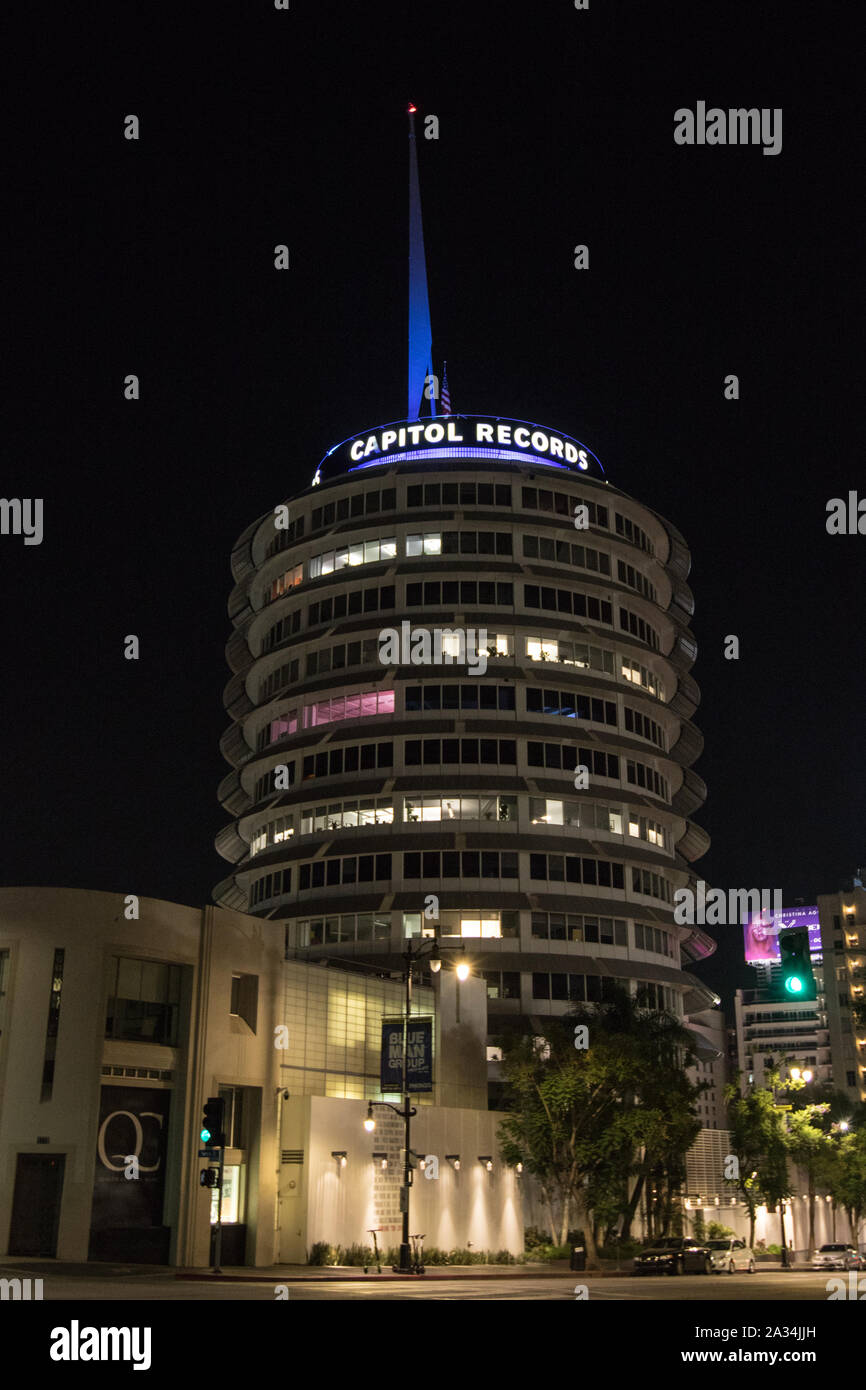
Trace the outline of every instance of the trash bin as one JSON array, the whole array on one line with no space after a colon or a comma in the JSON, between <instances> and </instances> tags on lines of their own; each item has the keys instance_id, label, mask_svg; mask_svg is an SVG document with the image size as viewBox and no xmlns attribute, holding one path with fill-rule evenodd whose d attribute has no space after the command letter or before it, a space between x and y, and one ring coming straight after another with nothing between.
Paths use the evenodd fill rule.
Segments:
<instances>
[{"instance_id":1,"label":"trash bin","mask_svg":"<svg viewBox=\"0 0 866 1390\"><path fill-rule=\"evenodd\" d=\"M586 1267L586 1251L584 1246L571 1246L570 1269L573 1271L584 1271Z\"/></svg>"}]
</instances>

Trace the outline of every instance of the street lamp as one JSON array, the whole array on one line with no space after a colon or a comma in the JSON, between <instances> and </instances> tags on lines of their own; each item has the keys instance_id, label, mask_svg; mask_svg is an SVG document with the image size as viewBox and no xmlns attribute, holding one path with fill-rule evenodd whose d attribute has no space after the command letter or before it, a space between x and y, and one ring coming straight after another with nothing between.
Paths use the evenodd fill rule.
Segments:
<instances>
[{"instance_id":1,"label":"street lamp","mask_svg":"<svg viewBox=\"0 0 866 1390\"><path fill-rule=\"evenodd\" d=\"M374 1106L383 1106L390 1109L404 1120L404 1154L403 1183L401 1191L402 1234L399 1265L392 1267L395 1273L410 1274L414 1273L409 1233L409 1195L412 1174L410 1135L411 1119L418 1112L410 1104L408 1069L408 1031L411 1012L413 967L426 957L433 973L440 973L442 962L439 946L438 926L432 938L422 942L413 952L412 937L408 938L404 955L403 981L405 988L403 1025L402 1087L403 1106L397 1106L389 1102L369 1101L364 1126L369 1133L375 1129ZM462 959L456 966L457 979L465 981L471 973L469 963Z\"/></svg>"}]
</instances>

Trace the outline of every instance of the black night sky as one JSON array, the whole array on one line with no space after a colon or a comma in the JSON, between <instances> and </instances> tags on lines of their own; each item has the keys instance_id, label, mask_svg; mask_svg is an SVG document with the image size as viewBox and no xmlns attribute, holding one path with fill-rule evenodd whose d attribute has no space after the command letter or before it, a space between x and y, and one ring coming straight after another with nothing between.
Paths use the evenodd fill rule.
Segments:
<instances>
[{"instance_id":1,"label":"black night sky","mask_svg":"<svg viewBox=\"0 0 866 1390\"><path fill-rule=\"evenodd\" d=\"M513 7L470 3L334 4L319 0L169 7L115 0L69 16L35 9L8 49L13 101L5 132L11 310L4 329L12 361L2 495L45 498L44 543L0 536L4 662L3 884L66 885L204 903L227 868L211 842L225 818L214 793L227 768L220 755L231 545L249 522L304 484L332 443L404 414L407 234L407 100L440 117L440 140L419 142L435 356L447 359L453 409L535 420L580 438L598 454L612 482L676 523L692 550L704 754L696 766L710 788L700 819L714 841L698 871L719 887L782 887L786 902L836 890L866 857L861 604L866 536L827 536L826 501L866 485L861 460L862 239L855 213L862 111L854 40L837 8L710 0L655 4L596 0L582 13L568 0ZM673 111L707 105L783 108L783 152L765 157L759 147L677 147ZM734 928L701 975L722 992L751 981ZM123 377L140 375L142 400L124 401ZM123 660L125 634L140 635L141 661ZM723 660L724 635L740 636L741 660ZM273 269L275 244L290 245L291 270ZM573 269L575 244L590 246L590 271ZM122 138L126 114L140 116L140 141ZM724 400L726 374L739 375L741 400Z\"/></svg>"}]
</instances>

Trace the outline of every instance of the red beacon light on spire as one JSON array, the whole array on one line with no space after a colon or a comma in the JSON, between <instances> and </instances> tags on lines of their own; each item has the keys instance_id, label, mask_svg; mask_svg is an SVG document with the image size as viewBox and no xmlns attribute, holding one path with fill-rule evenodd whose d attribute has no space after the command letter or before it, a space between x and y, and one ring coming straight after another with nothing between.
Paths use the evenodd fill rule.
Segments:
<instances>
[{"instance_id":1,"label":"red beacon light on spire","mask_svg":"<svg viewBox=\"0 0 866 1390\"><path fill-rule=\"evenodd\" d=\"M407 114L416 114L417 110L416 106L410 102L407 109Z\"/></svg>"}]
</instances>

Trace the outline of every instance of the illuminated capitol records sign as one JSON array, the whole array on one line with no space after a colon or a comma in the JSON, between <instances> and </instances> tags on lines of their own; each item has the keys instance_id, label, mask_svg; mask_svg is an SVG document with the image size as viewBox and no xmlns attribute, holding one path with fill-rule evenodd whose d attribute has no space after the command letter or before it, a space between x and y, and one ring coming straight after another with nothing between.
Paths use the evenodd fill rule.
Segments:
<instances>
[{"instance_id":1,"label":"illuminated capitol records sign","mask_svg":"<svg viewBox=\"0 0 866 1390\"><path fill-rule=\"evenodd\" d=\"M332 449L319 466L314 482L341 473L388 462L449 458L470 458L517 461L528 460L544 465L602 475L604 471L598 459L585 445L567 436L528 422L499 417L448 415L394 423L351 437Z\"/></svg>"}]
</instances>

